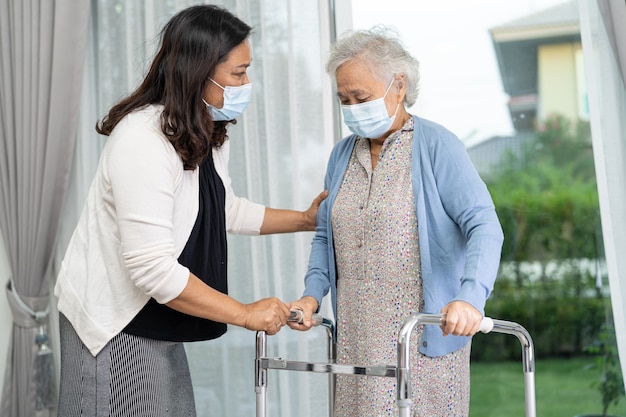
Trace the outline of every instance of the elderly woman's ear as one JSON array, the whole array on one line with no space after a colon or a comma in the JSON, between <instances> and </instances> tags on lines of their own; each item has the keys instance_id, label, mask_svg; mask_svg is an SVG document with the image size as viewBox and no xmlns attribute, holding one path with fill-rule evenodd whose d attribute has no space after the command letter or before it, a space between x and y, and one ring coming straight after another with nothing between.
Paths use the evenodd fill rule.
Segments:
<instances>
[{"instance_id":1,"label":"elderly woman's ear","mask_svg":"<svg viewBox=\"0 0 626 417\"><path fill-rule=\"evenodd\" d=\"M405 75L403 74L397 74L396 77L396 84L397 92L401 97L403 102L406 95L406 86Z\"/></svg>"},{"instance_id":2,"label":"elderly woman's ear","mask_svg":"<svg viewBox=\"0 0 626 417\"><path fill-rule=\"evenodd\" d=\"M398 89L402 89L406 87L405 79L405 75L401 73L395 75L396 78Z\"/></svg>"}]
</instances>

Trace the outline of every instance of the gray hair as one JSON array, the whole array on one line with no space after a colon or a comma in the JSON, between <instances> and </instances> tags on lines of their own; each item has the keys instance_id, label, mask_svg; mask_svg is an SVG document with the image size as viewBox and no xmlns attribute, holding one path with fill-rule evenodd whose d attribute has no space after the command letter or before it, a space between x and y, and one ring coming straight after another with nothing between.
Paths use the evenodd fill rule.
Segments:
<instances>
[{"instance_id":1,"label":"gray hair","mask_svg":"<svg viewBox=\"0 0 626 417\"><path fill-rule=\"evenodd\" d=\"M406 95L404 101L408 107L414 104L417 98L419 90L419 63L405 48L397 36L391 35L391 30L384 26L376 26L368 30L349 31L343 34L333 46L326 67L327 73L334 79L338 68L343 64L360 58L370 69L375 78L385 85L394 75L403 74L405 78L406 88Z\"/></svg>"}]
</instances>

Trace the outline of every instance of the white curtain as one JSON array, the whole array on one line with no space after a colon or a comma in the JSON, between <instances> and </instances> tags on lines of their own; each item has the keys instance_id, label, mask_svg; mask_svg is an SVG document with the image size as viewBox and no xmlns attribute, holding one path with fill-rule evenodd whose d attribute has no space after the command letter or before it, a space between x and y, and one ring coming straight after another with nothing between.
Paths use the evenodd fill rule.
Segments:
<instances>
[{"instance_id":1,"label":"white curtain","mask_svg":"<svg viewBox=\"0 0 626 417\"><path fill-rule=\"evenodd\" d=\"M335 110L331 82L323 69L331 39L331 2L327 0L292 1L288 0L225 0L210 2L222 5L253 27L252 42L253 60L250 75L253 85L253 101L237 125L230 128L231 152L230 171L236 193L272 207L305 209L322 189L327 156L335 139ZM76 221L105 139L97 135L93 126L114 103L137 86L150 62L158 42L158 32L169 18L178 11L199 1L189 0L148 0L137 2L110 0L92 0L87 67L84 80L79 135L57 257L59 263ZM225 336L217 340L187 345L199 416L254 415L255 400L254 381L255 333L232 326ZM229 236L229 294L247 303L266 296L277 296L289 302L299 297L302 291L312 232L260 237ZM268 399L268 416L314 416L327 407L327 375L269 370ZM327 335L322 328L303 333L286 330L268 340L268 355L297 360L326 361Z\"/></svg>"},{"instance_id":2,"label":"white curtain","mask_svg":"<svg viewBox=\"0 0 626 417\"><path fill-rule=\"evenodd\" d=\"M597 0L597 2L607 35L612 48L617 65L622 77L623 82L626 83L626 1L622 0Z\"/></svg>"},{"instance_id":3,"label":"white curtain","mask_svg":"<svg viewBox=\"0 0 626 417\"><path fill-rule=\"evenodd\" d=\"M626 79L622 76L626 62L626 36L624 36L626 25L626 2L622 0L580 0L581 33L588 89L589 107L604 242L615 328L623 373L626 377L626 294L626 230L626 188L623 183L626 176Z\"/></svg>"},{"instance_id":4,"label":"white curtain","mask_svg":"<svg viewBox=\"0 0 626 417\"><path fill-rule=\"evenodd\" d=\"M46 417L54 413L56 402L53 353L49 345L57 339L49 327L50 271L58 227L62 219L62 207L67 188L71 157L75 142L81 84L75 82L82 77L89 9L89 3L77 3L70 0L41 1L31 0L3 0L0 5L0 223L2 244L0 250L6 249L6 266L3 252L0 270L2 287L6 286L6 294L12 322L8 338L8 351L0 407L0 415L15 417Z\"/></svg>"}]
</instances>

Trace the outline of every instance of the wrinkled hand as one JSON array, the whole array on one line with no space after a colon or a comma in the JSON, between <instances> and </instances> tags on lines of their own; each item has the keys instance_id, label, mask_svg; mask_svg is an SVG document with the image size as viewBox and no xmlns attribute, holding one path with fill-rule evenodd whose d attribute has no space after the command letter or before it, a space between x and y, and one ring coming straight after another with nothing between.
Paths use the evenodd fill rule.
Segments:
<instances>
[{"instance_id":1,"label":"wrinkled hand","mask_svg":"<svg viewBox=\"0 0 626 417\"><path fill-rule=\"evenodd\" d=\"M311 205L304 213L306 223L305 230L310 231L315 231L316 222L317 214L319 207L321 203L328 195L328 191L322 191L319 195L315 197Z\"/></svg>"},{"instance_id":2,"label":"wrinkled hand","mask_svg":"<svg viewBox=\"0 0 626 417\"><path fill-rule=\"evenodd\" d=\"M481 313L469 303L462 301L453 301L446 305L440 312L445 315L441 328L445 337L450 334L460 336L473 336L479 329L483 317Z\"/></svg>"},{"instance_id":3,"label":"wrinkled hand","mask_svg":"<svg viewBox=\"0 0 626 417\"><path fill-rule=\"evenodd\" d=\"M277 298L265 298L249 304L245 306L246 310L245 323L244 327L249 330L264 331L269 335L277 334L287 321L291 311L287 305Z\"/></svg>"},{"instance_id":4,"label":"wrinkled hand","mask_svg":"<svg viewBox=\"0 0 626 417\"><path fill-rule=\"evenodd\" d=\"M289 327L295 330L304 331L309 330L313 326L312 315L316 312L318 308L318 304L317 300L313 297L309 296L305 296L300 299L289 304L290 310L299 310L303 312L303 323L289 322L287 323Z\"/></svg>"}]
</instances>

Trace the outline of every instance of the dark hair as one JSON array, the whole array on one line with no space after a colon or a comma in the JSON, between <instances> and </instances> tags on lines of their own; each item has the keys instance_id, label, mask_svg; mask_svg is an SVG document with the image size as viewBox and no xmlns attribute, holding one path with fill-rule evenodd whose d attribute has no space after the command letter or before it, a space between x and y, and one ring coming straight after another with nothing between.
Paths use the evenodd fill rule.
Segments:
<instances>
[{"instance_id":1,"label":"dark hair","mask_svg":"<svg viewBox=\"0 0 626 417\"><path fill-rule=\"evenodd\" d=\"M212 147L220 147L227 138L226 126L229 122L214 122L201 99L209 78L213 76L217 65L226 60L230 51L247 39L252 28L222 7L211 5L201 5L184 9L170 19L161 32L161 45L142 84L132 93L111 108L107 115L96 126L97 132L108 136L119 122L128 114L149 104L162 104L164 108L161 118L161 129L182 159L185 169L194 169L208 154Z\"/></svg>"}]
</instances>

